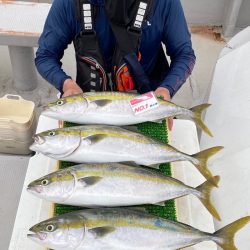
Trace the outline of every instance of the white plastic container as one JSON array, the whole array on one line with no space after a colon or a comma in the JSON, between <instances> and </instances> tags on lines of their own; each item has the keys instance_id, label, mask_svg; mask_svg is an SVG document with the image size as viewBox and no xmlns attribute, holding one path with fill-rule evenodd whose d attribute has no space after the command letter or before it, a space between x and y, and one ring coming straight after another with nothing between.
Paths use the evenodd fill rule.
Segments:
<instances>
[{"instance_id":1,"label":"white plastic container","mask_svg":"<svg viewBox=\"0 0 250 250\"><path fill-rule=\"evenodd\" d=\"M24 100L22 97L15 95L6 95L0 99L0 153L21 154L29 154L30 152L29 147L32 142L32 137L35 132L36 128L35 108L35 104L31 101Z\"/></svg>"},{"instance_id":2,"label":"white plastic container","mask_svg":"<svg viewBox=\"0 0 250 250\"><path fill-rule=\"evenodd\" d=\"M3 153L9 154L22 155L27 155L31 153L31 152L29 149L29 147L32 143L32 141L23 142L15 140L6 140L0 139L0 152Z\"/></svg>"}]
</instances>

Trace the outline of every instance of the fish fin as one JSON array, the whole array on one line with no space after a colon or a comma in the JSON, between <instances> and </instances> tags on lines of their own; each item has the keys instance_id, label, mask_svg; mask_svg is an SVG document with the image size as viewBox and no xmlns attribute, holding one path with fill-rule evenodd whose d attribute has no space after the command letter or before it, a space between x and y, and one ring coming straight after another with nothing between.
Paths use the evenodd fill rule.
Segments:
<instances>
[{"instance_id":1,"label":"fish fin","mask_svg":"<svg viewBox=\"0 0 250 250\"><path fill-rule=\"evenodd\" d=\"M215 187L214 184L217 186L220 180L220 177L218 176L214 176L212 181L211 179L208 180L204 183L196 188L200 193L202 195L197 195L197 199L198 197L202 203L207 209L211 214L213 217L220 221L221 220L219 215L212 203L211 200L211 192L214 187Z\"/></svg>"},{"instance_id":2,"label":"fish fin","mask_svg":"<svg viewBox=\"0 0 250 250\"><path fill-rule=\"evenodd\" d=\"M122 164L134 167L139 167L139 165L134 162L130 161L126 161L128 162L120 162L120 164Z\"/></svg>"},{"instance_id":3,"label":"fish fin","mask_svg":"<svg viewBox=\"0 0 250 250\"><path fill-rule=\"evenodd\" d=\"M209 179L216 187L217 185L214 181L213 175L212 174L208 168L207 163L207 162L209 158L217 153L225 147L217 146L219 147L214 147L200 152L191 156L191 157L195 159L192 161L191 159L191 161L196 167L200 172L207 180ZM198 164L197 162L198 159Z\"/></svg>"},{"instance_id":4,"label":"fish fin","mask_svg":"<svg viewBox=\"0 0 250 250\"><path fill-rule=\"evenodd\" d=\"M156 169L159 169L160 168L160 164L151 164L153 165L149 165L148 167Z\"/></svg>"},{"instance_id":5,"label":"fish fin","mask_svg":"<svg viewBox=\"0 0 250 250\"><path fill-rule=\"evenodd\" d=\"M208 107L212 105L210 104L204 104L197 106L190 109L192 112L192 116L190 118L195 122L197 126L201 129L207 134L212 137L213 137L212 133L211 132L208 127L207 127L202 119L202 112L208 108Z\"/></svg>"},{"instance_id":6,"label":"fish fin","mask_svg":"<svg viewBox=\"0 0 250 250\"><path fill-rule=\"evenodd\" d=\"M162 124L162 122L166 119L161 119L157 120L151 121L153 123Z\"/></svg>"},{"instance_id":7,"label":"fish fin","mask_svg":"<svg viewBox=\"0 0 250 250\"><path fill-rule=\"evenodd\" d=\"M166 206L165 202L163 201L164 202L160 202L153 205L156 205L164 207Z\"/></svg>"},{"instance_id":8,"label":"fish fin","mask_svg":"<svg viewBox=\"0 0 250 250\"><path fill-rule=\"evenodd\" d=\"M123 208L131 210L144 213L148 213L147 209L144 207L125 207Z\"/></svg>"},{"instance_id":9,"label":"fish fin","mask_svg":"<svg viewBox=\"0 0 250 250\"><path fill-rule=\"evenodd\" d=\"M92 135L88 137L85 138L85 140L89 140L91 144L93 144L97 143L106 138L106 135L102 134L95 134L97 135Z\"/></svg>"},{"instance_id":10,"label":"fish fin","mask_svg":"<svg viewBox=\"0 0 250 250\"><path fill-rule=\"evenodd\" d=\"M95 176L91 176L89 177L84 177L77 180L77 181L85 186L90 186L95 184L99 182L102 178L103 177Z\"/></svg>"},{"instance_id":11,"label":"fish fin","mask_svg":"<svg viewBox=\"0 0 250 250\"><path fill-rule=\"evenodd\" d=\"M107 227L101 227L93 228L88 230L89 232L94 234L96 238L100 238L104 237L109 234L115 231L116 229L113 227L105 226Z\"/></svg>"},{"instance_id":12,"label":"fish fin","mask_svg":"<svg viewBox=\"0 0 250 250\"><path fill-rule=\"evenodd\" d=\"M101 100L92 101L91 103L95 103L98 107L103 107L111 103L112 101L113 100L103 99Z\"/></svg>"},{"instance_id":13,"label":"fish fin","mask_svg":"<svg viewBox=\"0 0 250 250\"><path fill-rule=\"evenodd\" d=\"M246 216L248 217L244 217L228 225L214 233L213 236L212 240L219 245L222 249L227 250L235 250L239 249L235 246L234 240L235 234L247 224L250 222L250 216Z\"/></svg>"},{"instance_id":14,"label":"fish fin","mask_svg":"<svg viewBox=\"0 0 250 250\"><path fill-rule=\"evenodd\" d=\"M121 126L121 128L122 128L129 131L137 133L141 133L137 127L132 125L133 126Z\"/></svg>"}]
</instances>

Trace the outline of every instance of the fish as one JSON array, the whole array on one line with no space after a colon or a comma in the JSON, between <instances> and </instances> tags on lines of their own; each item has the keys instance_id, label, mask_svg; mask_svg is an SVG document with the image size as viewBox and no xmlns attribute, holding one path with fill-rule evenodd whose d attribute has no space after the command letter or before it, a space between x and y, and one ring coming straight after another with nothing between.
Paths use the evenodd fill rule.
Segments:
<instances>
[{"instance_id":1,"label":"fish","mask_svg":"<svg viewBox=\"0 0 250 250\"><path fill-rule=\"evenodd\" d=\"M164 175L151 169L138 166L131 166L126 164L114 163L107 163L105 164L86 164L78 165L54 172L30 183L27 188L28 191L38 197L54 203L76 206L91 207L113 207L130 206L148 204L158 204L166 201L187 195L192 194L198 198L205 206L212 215L218 220L220 220L219 215L210 200L210 192L214 186L210 180L196 188L191 187L173 178ZM216 176L213 181L218 183L220 178Z\"/></svg>"},{"instance_id":2,"label":"fish","mask_svg":"<svg viewBox=\"0 0 250 250\"><path fill-rule=\"evenodd\" d=\"M119 208L97 208L83 210L61 215L47 220L35 225L29 229L31 233L27 235L29 239L49 248L57 250L65 249L69 250L73 249L78 250L139 250L174 250L187 247L205 241L213 241L224 250L236 250L234 239L235 234L250 221L250 215L236 221L213 233L203 232L188 225L151 215L146 212L131 209Z\"/></svg>"},{"instance_id":3,"label":"fish","mask_svg":"<svg viewBox=\"0 0 250 250\"><path fill-rule=\"evenodd\" d=\"M198 127L202 129L207 135L212 136L212 134L208 127L205 125L202 119L202 114L211 104L203 104L190 109L179 106L169 101L162 100L161 98L158 98L158 107L148 111L135 115L130 105L130 101L140 96L137 94L118 92L88 92L80 94L62 98L54 102L47 105L42 113L45 116L56 119L81 124L99 124L106 125L125 126L151 121L159 122L159 121L169 117L176 117L180 116L194 121Z\"/></svg>"},{"instance_id":4,"label":"fish","mask_svg":"<svg viewBox=\"0 0 250 250\"><path fill-rule=\"evenodd\" d=\"M159 167L159 163L164 163L178 161L189 161L198 169L205 178L213 180L213 176L207 166L208 158L220 151L224 147L214 147L203 151L193 155L186 154L169 145L136 132L116 126L96 125L86 125L84 126L80 126L51 130L43 132L34 136L34 143L30 146L30 150L43 154L51 158L64 161L68 161L76 163L92 163L127 162L133 162L137 164L152 167Z\"/></svg>"}]
</instances>

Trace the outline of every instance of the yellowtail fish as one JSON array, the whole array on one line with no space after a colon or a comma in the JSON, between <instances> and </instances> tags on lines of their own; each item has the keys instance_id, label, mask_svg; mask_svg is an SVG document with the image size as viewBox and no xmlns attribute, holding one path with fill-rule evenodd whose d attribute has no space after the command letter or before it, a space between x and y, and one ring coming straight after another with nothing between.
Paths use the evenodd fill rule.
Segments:
<instances>
[{"instance_id":1,"label":"yellowtail fish","mask_svg":"<svg viewBox=\"0 0 250 250\"><path fill-rule=\"evenodd\" d=\"M129 206L147 204L157 204L172 199L191 194L195 195L205 206L216 219L220 219L218 214L210 201L210 190L214 187L209 180L195 189L173 178L165 176L151 169L145 168L138 166L130 166L126 164L112 163L107 164L84 164L57 171L41 178L29 184L27 190L36 196L55 203L78 206L89 207L112 207ZM219 175L213 178L215 183L219 183Z\"/></svg>"},{"instance_id":2,"label":"yellowtail fish","mask_svg":"<svg viewBox=\"0 0 250 250\"><path fill-rule=\"evenodd\" d=\"M173 147L138 133L120 127L100 125L87 125L85 126L80 126L47 131L34 136L34 142L30 148L33 151L39 152L49 157L60 160L78 163L95 163L118 162L133 162L140 165L151 166L162 163L178 161L190 161L203 174L205 178L213 180L213 176L207 167L207 159L219 151L224 147L214 147L193 155L189 155L179 151Z\"/></svg>"},{"instance_id":3,"label":"yellowtail fish","mask_svg":"<svg viewBox=\"0 0 250 250\"><path fill-rule=\"evenodd\" d=\"M43 115L60 120L72 122L80 124L100 124L122 126L136 124L148 121L156 121L171 117L181 116L192 120L206 133L212 137L212 134L202 120L202 112L210 106L209 104L205 104L195 107L190 110L176 105L173 103L158 99L159 106L152 110L136 115L134 114L129 101L139 96L136 94L118 92L90 92L73 96L62 98L55 102L48 105L44 110Z\"/></svg>"},{"instance_id":4,"label":"yellowtail fish","mask_svg":"<svg viewBox=\"0 0 250 250\"><path fill-rule=\"evenodd\" d=\"M45 221L34 226L29 230L33 233L28 235L29 238L46 247L57 250L73 250L139 250L173 250L183 248L205 241L213 241L225 250L235 250L237 249L234 243L234 237L236 233L250 221L250 216L245 217L238 220L212 234L200 231L188 225L160 218L147 213L131 209L120 209L103 208L101 209L88 209L67 214L62 215Z\"/></svg>"}]
</instances>

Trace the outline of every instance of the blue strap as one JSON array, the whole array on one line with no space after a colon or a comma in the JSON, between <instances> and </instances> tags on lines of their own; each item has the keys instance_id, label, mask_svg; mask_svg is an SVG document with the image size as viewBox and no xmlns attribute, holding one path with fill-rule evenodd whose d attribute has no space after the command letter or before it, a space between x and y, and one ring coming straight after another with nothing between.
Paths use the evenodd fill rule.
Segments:
<instances>
[{"instance_id":1,"label":"blue strap","mask_svg":"<svg viewBox=\"0 0 250 250\"><path fill-rule=\"evenodd\" d=\"M152 91L151 87L150 86L150 82L141 65L139 62L137 57L135 53L131 53L133 54L126 55L124 58L124 60L128 67L130 73L132 74L135 86L138 92L142 94L142 93L146 93Z\"/></svg>"}]
</instances>

